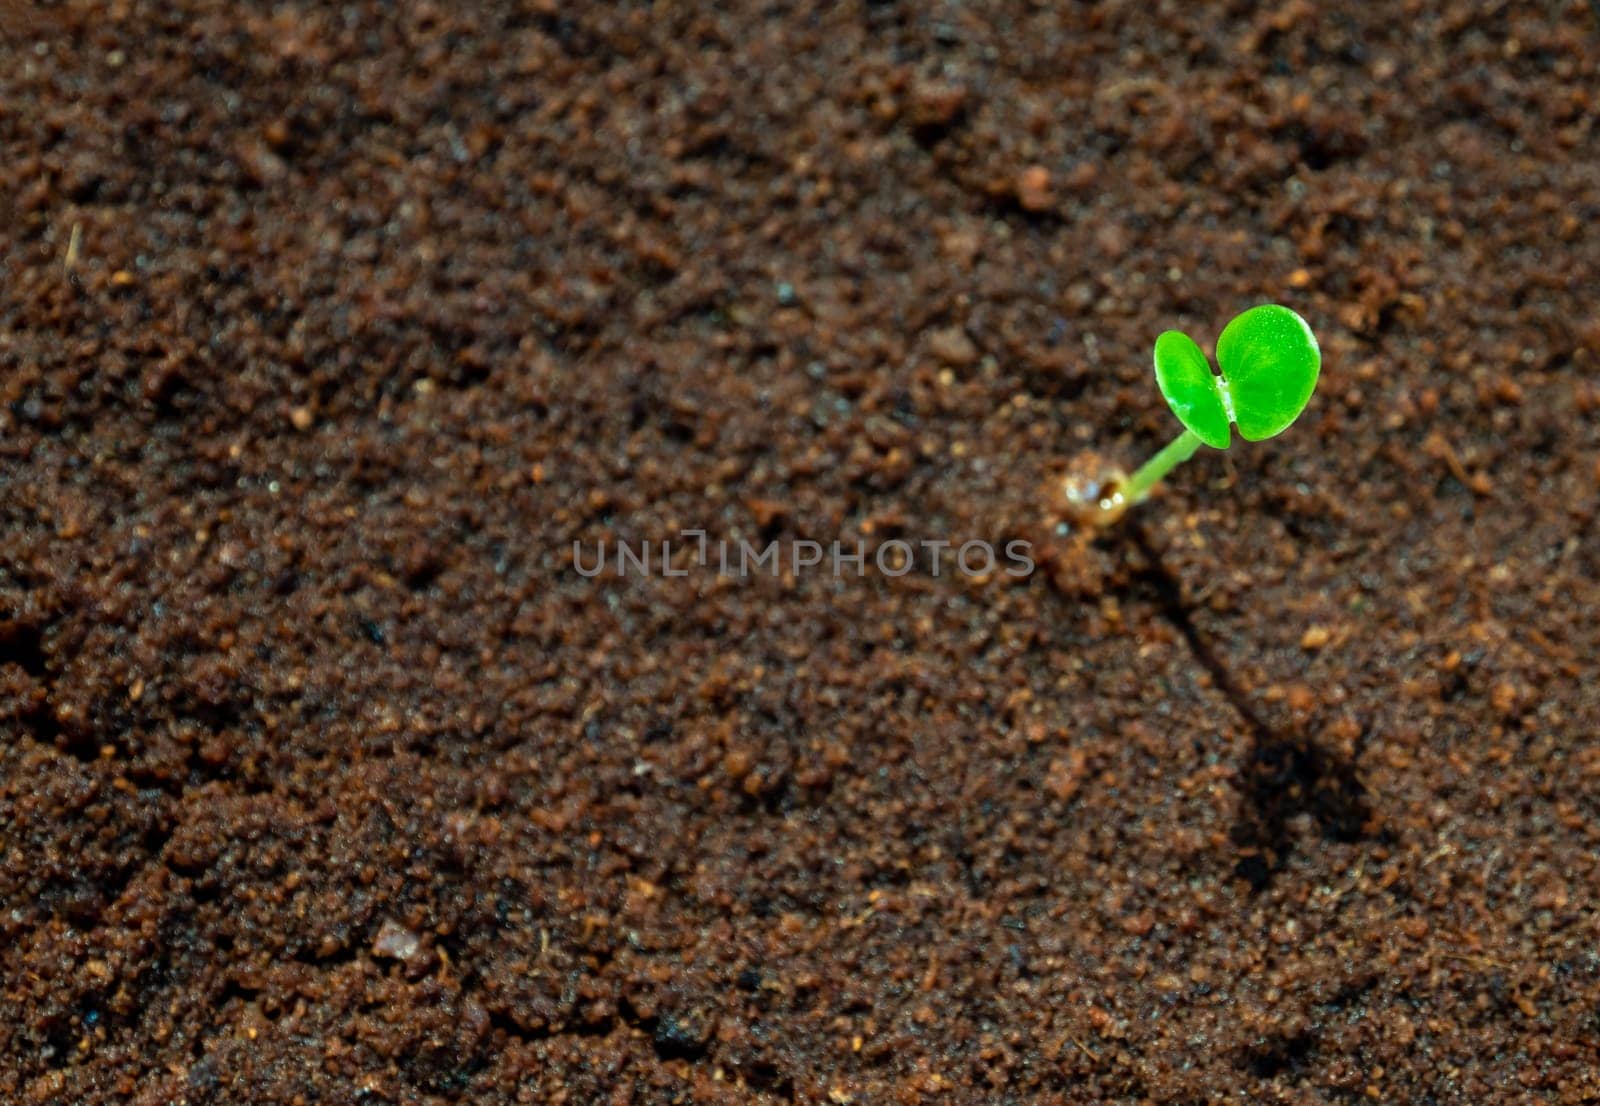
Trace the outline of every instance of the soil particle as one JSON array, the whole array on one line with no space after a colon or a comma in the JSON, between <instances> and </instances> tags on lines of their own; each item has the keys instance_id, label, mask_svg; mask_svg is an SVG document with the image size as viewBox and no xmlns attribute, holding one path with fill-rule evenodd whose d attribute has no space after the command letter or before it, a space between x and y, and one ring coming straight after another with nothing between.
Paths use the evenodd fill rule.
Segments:
<instances>
[{"instance_id":1,"label":"soil particle","mask_svg":"<svg viewBox=\"0 0 1600 1106\"><path fill-rule=\"evenodd\" d=\"M414 958L422 949L421 939L414 933L390 920L384 920L372 942L372 951L376 956L408 961Z\"/></svg>"},{"instance_id":2,"label":"soil particle","mask_svg":"<svg viewBox=\"0 0 1600 1106\"><path fill-rule=\"evenodd\" d=\"M935 80L920 80L913 86L911 94L911 116L913 123L924 128L943 128L953 123L966 107L969 97L968 90L960 84L949 81Z\"/></svg>"},{"instance_id":3,"label":"soil particle","mask_svg":"<svg viewBox=\"0 0 1600 1106\"><path fill-rule=\"evenodd\" d=\"M1307 628L1301 637L1300 644L1302 649L1313 651L1323 648L1332 640L1332 632L1325 626L1315 625Z\"/></svg>"},{"instance_id":4,"label":"soil particle","mask_svg":"<svg viewBox=\"0 0 1600 1106\"><path fill-rule=\"evenodd\" d=\"M960 327L950 327L934 331L928 338L928 350L938 359L955 368L966 368L977 362L979 351L971 339Z\"/></svg>"},{"instance_id":5,"label":"soil particle","mask_svg":"<svg viewBox=\"0 0 1600 1106\"><path fill-rule=\"evenodd\" d=\"M1023 170L1018 179L1016 188L1018 201L1023 210L1032 213L1047 211L1054 203L1051 174L1044 166L1034 165Z\"/></svg>"}]
</instances>

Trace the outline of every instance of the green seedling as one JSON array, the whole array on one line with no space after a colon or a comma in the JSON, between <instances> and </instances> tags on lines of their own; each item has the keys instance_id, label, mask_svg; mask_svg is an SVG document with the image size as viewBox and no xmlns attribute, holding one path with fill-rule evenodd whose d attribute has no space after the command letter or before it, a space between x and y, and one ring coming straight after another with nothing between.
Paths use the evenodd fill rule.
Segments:
<instances>
[{"instance_id":1,"label":"green seedling","mask_svg":"<svg viewBox=\"0 0 1600 1106\"><path fill-rule=\"evenodd\" d=\"M1247 442L1271 438L1289 427L1303 411L1315 387L1320 367L1320 351L1311 329L1299 315L1287 308L1272 304L1254 307L1230 320L1218 339L1216 352L1221 374L1214 374L1201 348L1183 332L1169 330L1158 337L1154 349L1155 376L1162 395L1186 430L1116 488L1100 508L1117 512L1144 499L1153 486L1179 464L1193 456L1202 444L1223 450L1230 446L1232 425Z\"/></svg>"}]
</instances>

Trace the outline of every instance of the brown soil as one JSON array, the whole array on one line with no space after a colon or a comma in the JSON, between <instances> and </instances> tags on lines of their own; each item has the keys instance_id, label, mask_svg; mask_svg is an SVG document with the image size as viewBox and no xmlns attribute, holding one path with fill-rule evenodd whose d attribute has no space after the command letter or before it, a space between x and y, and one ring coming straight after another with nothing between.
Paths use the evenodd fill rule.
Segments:
<instances>
[{"instance_id":1,"label":"brown soil","mask_svg":"<svg viewBox=\"0 0 1600 1106\"><path fill-rule=\"evenodd\" d=\"M1591 4L741 4L240 4L10 3L0 8L0 1092L4 1103L1585 1103L1600 1096L1600 558L1597 551L1600 25ZM1148 377L1152 338L1175 325L1209 343L1231 313L1265 299L1296 306L1322 336L1325 378L1305 418L1278 440L1197 456L1156 497L1092 542L1059 532L1059 477L1086 450L1132 466L1176 431ZM1033 576L803 572L779 578L580 576L572 542L668 540L690 527L729 541L1032 540Z\"/></svg>"}]
</instances>

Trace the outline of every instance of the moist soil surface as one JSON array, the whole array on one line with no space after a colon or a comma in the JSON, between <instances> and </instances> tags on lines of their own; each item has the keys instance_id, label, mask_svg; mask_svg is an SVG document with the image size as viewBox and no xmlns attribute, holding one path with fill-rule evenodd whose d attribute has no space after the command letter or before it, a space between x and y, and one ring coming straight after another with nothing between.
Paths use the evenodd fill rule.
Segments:
<instances>
[{"instance_id":1,"label":"moist soil surface","mask_svg":"<svg viewBox=\"0 0 1600 1106\"><path fill-rule=\"evenodd\" d=\"M1600 23L1590 4L554 4L7 3L0 48L0 1091L5 1103L1583 1103L1600 1097L1600 557L1597 553ZM1312 321L1325 357L1319 394L1283 437L1196 456L1151 500L1096 536L1063 523L1062 476L1092 455L1131 468L1178 431L1150 380L1154 336L1179 326L1207 345L1236 311L1284 301ZM782 551L783 569L740 576L700 564L685 530ZM960 572L956 547L1028 541L1035 572ZM600 542L651 543L654 571L580 573ZM787 564L806 540L866 552L863 568ZM889 541L956 543L901 575Z\"/></svg>"}]
</instances>

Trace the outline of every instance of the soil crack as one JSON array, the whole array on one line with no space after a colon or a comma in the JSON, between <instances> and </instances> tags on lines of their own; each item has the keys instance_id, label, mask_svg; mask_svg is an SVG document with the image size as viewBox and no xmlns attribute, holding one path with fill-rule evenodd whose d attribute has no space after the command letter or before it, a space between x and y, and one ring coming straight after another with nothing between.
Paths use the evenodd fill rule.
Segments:
<instances>
[{"instance_id":1,"label":"soil crack","mask_svg":"<svg viewBox=\"0 0 1600 1106\"><path fill-rule=\"evenodd\" d=\"M1234 873L1257 891L1264 889L1294 851L1289 821L1302 813L1310 815L1325 839L1348 843L1367 839L1371 813L1366 791L1353 764L1303 735L1283 731L1269 724L1196 624L1181 581L1166 564L1143 525L1129 528L1146 564L1136 575L1154 594L1164 617L1182 636L1190 652L1246 726L1251 746L1241 773L1242 811L1231 837L1240 850Z\"/></svg>"}]
</instances>

